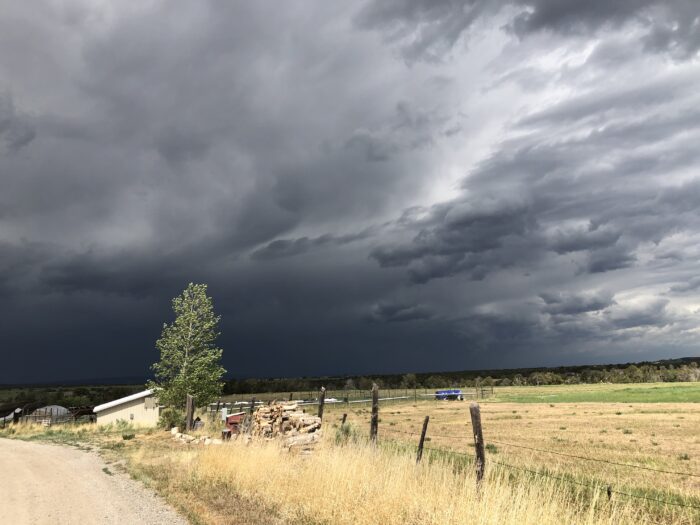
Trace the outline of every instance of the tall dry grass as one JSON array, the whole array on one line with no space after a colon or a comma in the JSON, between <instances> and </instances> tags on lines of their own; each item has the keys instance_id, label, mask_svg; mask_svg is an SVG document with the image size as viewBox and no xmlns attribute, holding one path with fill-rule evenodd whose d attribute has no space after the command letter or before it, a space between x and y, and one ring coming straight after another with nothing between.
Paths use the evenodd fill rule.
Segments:
<instances>
[{"instance_id":1,"label":"tall dry grass","mask_svg":"<svg viewBox=\"0 0 700 525\"><path fill-rule=\"evenodd\" d=\"M447 459L416 465L413 455L382 450L369 445L355 444L340 447L327 443L308 456L292 455L274 443L232 444L223 446L175 451L168 454L167 465L143 449L132 459L135 464L151 464L170 485L183 492L208 492L256 502L274 512L277 522L370 525L399 525L500 524L509 523L547 525L552 524L632 524L655 523L653 519L628 503L598 499L600 492L575 492L553 480L521 482L508 479L504 473L490 472L477 490L472 472L463 472ZM214 511L203 523L227 523L225 518L218 520Z\"/></svg>"}]
</instances>

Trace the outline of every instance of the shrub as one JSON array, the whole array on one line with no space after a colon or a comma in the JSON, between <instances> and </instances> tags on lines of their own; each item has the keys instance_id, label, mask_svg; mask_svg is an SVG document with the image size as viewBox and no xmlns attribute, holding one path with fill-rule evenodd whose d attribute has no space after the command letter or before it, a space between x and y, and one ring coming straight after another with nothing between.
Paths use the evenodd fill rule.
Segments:
<instances>
[{"instance_id":1,"label":"shrub","mask_svg":"<svg viewBox=\"0 0 700 525\"><path fill-rule=\"evenodd\" d=\"M135 435L136 434L130 433L123 433L122 435L122 439L125 440L129 440L134 439Z\"/></svg>"},{"instance_id":2,"label":"shrub","mask_svg":"<svg viewBox=\"0 0 700 525\"><path fill-rule=\"evenodd\" d=\"M336 445L345 445L349 443L357 443L360 437L356 429L352 424L347 423L343 425L336 430L335 439Z\"/></svg>"},{"instance_id":3,"label":"shrub","mask_svg":"<svg viewBox=\"0 0 700 525\"><path fill-rule=\"evenodd\" d=\"M118 431L122 431L129 430L133 428L131 423L129 421L121 419L118 419L115 424L115 426Z\"/></svg>"},{"instance_id":4,"label":"shrub","mask_svg":"<svg viewBox=\"0 0 700 525\"><path fill-rule=\"evenodd\" d=\"M167 430L168 430L174 427L184 428L185 424L185 415L183 411L173 408L165 408L160 415L159 426Z\"/></svg>"}]
</instances>

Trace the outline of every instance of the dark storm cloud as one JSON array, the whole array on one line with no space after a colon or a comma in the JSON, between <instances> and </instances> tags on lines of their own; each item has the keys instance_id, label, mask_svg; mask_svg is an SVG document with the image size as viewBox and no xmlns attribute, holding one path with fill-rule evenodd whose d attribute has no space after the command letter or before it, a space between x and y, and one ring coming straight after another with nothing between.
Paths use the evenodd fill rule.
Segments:
<instances>
[{"instance_id":1,"label":"dark storm cloud","mask_svg":"<svg viewBox=\"0 0 700 525\"><path fill-rule=\"evenodd\" d=\"M692 277L689 281L684 283L671 286L669 290L670 292L679 293L685 293L692 292L696 291L700 289L700 277Z\"/></svg>"},{"instance_id":2,"label":"dark storm cloud","mask_svg":"<svg viewBox=\"0 0 700 525\"><path fill-rule=\"evenodd\" d=\"M487 197L480 201L463 200L444 205L437 205L428 212L428 218L419 222L419 230L411 242L404 245L376 248L371 255L384 267L407 266L413 281L423 283L438 277L446 277L462 271L477 279L482 278L487 271L513 263L513 250L517 251L523 238L529 237L535 226L532 210L528 203L515 200L509 202Z\"/></svg>"},{"instance_id":3,"label":"dark storm cloud","mask_svg":"<svg viewBox=\"0 0 700 525\"><path fill-rule=\"evenodd\" d=\"M366 231L355 234L337 236L326 234L314 238L304 237L293 239L279 239L271 242L261 248L254 251L251 255L252 259L261 260L274 259L293 256L308 252L309 250L326 246L337 246L349 243L366 238L370 233Z\"/></svg>"},{"instance_id":4,"label":"dark storm cloud","mask_svg":"<svg viewBox=\"0 0 700 525\"><path fill-rule=\"evenodd\" d=\"M12 348L7 369L27 370L25 379L143 374L155 356L152 348L173 297L190 281L206 282L224 321L222 342L236 375L308 374L531 365L692 353L700 215L700 184L697 173L700 133L697 6L691 1L597 2L393 0L342 5L297 1L283 4L200 2L175 10L162 1L135 6L45 2L40 8L9 2L0 13L0 295L6 314L0 321L3 348ZM46 364L33 377L28 361Z\"/></svg>"},{"instance_id":5,"label":"dark storm cloud","mask_svg":"<svg viewBox=\"0 0 700 525\"><path fill-rule=\"evenodd\" d=\"M0 94L0 138L5 144L9 150L16 151L30 143L35 138L36 133L29 117L17 111L11 97Z\"/></svg>"},{"instance_id":6,"label":"dark storm cloud","mask_svg":"<svg viewBox=\"0 0 700 525\"><path fill-rule=\"evenodd\" d=\"M431 309L423 305L411 305L391 303L382 303L373 306L368 319L380 322L404 322L430 319L433 315Z\"/></svg>"},{"instance_id":7,"label":"dark storm cloud","mask_svg":"<svg viewBox=\"0 0 700 525\"><path fill-rule=\"evenodd\" d=\"M540 296L545 303L544 312L554 315L574 315L589 312L602 310L614 304L614 298L612 293L607 291L597 291L592 293L586 294L556 293L544 293Z\"/></svg>"},{"instance_id":8,"label":"dark storm cloud","mask_svg":"<svg viewBox=\"0 0 700 525\"><path fill-rule=\"evenodd\" d=\"M443 58L466 35L473 31L476 24L488 20L503 9L510 14L505 26L522 39L532 34L547 32L568 36L586 37L604 30L617 29L627 24L636 24L645 30L642 39L646 50L667 53L679 59L689 59L696 55L700 47L700 28L697 3L693 0L622 0L611 2L604 0L436 0L378 0L369 3L356 19L361 26L383 30L389 41L401 43L403 56L410 61L421 59L434 60Z\"/></svg>"}]
</instances>

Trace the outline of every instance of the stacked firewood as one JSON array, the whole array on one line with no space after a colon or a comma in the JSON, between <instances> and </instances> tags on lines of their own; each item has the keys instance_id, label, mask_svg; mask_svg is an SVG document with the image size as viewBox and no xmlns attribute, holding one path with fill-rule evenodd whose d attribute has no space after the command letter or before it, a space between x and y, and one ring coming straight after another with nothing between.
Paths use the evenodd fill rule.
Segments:
<instances>
[{"instance_id":1,"label":"stacked firewood","mask_svg":"<svg viewBox=\"0 0 700 525\"><path fill-rule=\"evenodd\" d=\"M307 414L298 408L298 404L273 404L261 407L255 411L253 422L253 434L260 437L295 436L302 434L311 434L317 432L321 427L321 420L319 417Z\"/></svg>"}]
</instances>

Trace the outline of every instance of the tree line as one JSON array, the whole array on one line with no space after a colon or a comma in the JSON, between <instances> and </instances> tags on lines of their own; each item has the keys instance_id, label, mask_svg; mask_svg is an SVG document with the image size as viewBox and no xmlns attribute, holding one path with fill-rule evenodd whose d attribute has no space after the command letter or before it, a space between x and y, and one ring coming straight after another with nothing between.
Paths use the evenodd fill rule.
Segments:
<instances>
[{"instance_id":1,"label":"tree line","mask_svg":"<svg viewBox=\"0 0 700 525\"><path fill-rule=\"evenodd\" d=\"M234 379L225 382L223 390L225 394L245 394L252 393L310 391L318 389L322 386L332 390L369 390L375 382L382 388L398 389L460 387L489 386L526 386L597 383L687 382L692 381L700 381L700 358L683 358L672 360L613 365L600 365L550 368L472 371L434 373L413 373L388 375L299 378L258 378Z\"/></svg>"}]
</instances>

